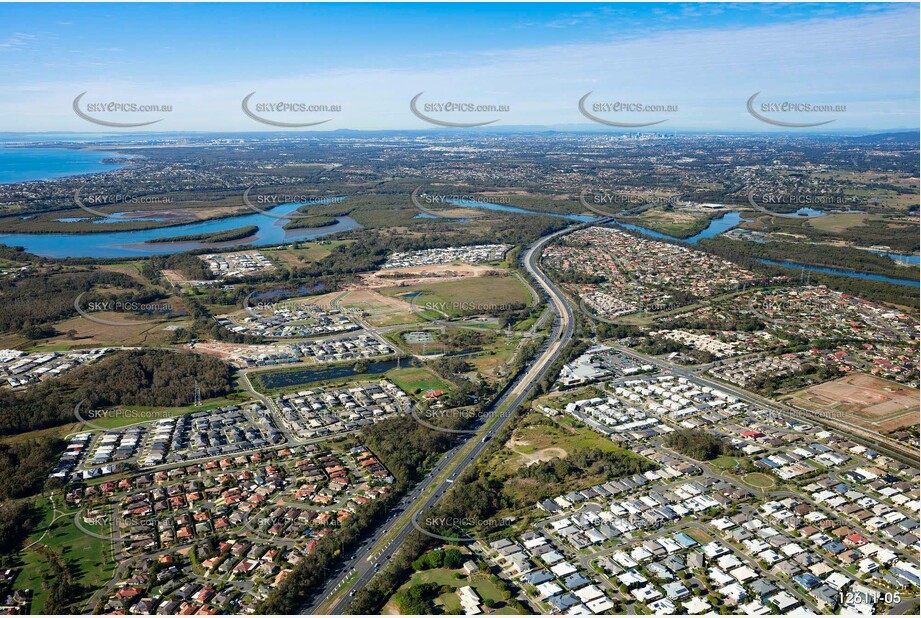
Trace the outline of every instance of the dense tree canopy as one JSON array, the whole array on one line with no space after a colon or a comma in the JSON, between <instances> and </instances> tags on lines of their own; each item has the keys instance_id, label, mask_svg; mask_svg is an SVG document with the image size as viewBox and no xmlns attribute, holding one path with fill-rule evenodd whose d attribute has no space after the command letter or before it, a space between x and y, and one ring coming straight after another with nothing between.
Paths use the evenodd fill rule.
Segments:
<instances>
[{"instance_id":1,"label":"dense tree canopy","mask_svg":"<svg viewBox=\"0 0 921 618\"><path fill-rule=\"evenodd\" d=\"M708 432L700 430L680 430L667 435L665 439L666 446L699 461L711 460L721 455L730 454L733 450L725 440Z\"/></svg>"},{"instance_id":2,"label":"dense tree canopy","mask_svg":"<svg viewBox=\"0 0 921 618\"><path fill-rule=\"evenodd\" d=\"M88 407L98 408L125 405L154 406L183 406L192 403L196 380L203 398L225 395L231 391L231 367L218 359L187 352L147 349L143 350L123 350L108 356L95 363L74 370L56 380L37 385L23 392L0 390L0 435L7 435L74 422L74 409L78 403L85 400Z\"/></svg>"}]
</instances>

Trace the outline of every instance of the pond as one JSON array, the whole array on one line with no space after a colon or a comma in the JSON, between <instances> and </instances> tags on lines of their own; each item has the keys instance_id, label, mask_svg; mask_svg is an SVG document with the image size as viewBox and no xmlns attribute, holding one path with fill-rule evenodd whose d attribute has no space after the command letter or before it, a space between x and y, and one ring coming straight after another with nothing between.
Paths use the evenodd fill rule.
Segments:
<instances>
[{"instance_id":1,"label":"pond","mask_svg":"<svg viewBox=\"0 0 921 618\"><path fill-rule=\"evenodd\" d=\"M260 374L258 380L264 389L276 389L327 381L351 378L360 375L378 375L383 374L399 366L398 360L392 360L380 361L367 364L365 370L360 374L355 371L354 365L342 365L330 367L313 367L302 369L273 372ZM403 361L403 365L407 365L407 361Z\"/></svg>"}]
</instances>

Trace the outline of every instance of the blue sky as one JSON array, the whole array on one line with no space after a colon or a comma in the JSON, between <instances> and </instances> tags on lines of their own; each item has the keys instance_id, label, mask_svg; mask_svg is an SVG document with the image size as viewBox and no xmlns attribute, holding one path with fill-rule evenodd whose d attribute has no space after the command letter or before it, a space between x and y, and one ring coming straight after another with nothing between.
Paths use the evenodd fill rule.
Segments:
<instances>
[{"instance_id":1,"label":"blue sky","mask_svg":"<svg viewBox=\"0 0 921 618\"><path fill-rule=\"evenodd\" d=\"M657 130L778 130L748 115L744 103L754 92L762 92L757 101L844 105L847 110L831 113L775 113L774 117L788 121L836 120L821 130L918 128L919 122L919 18L916 4L673 4L315 4L0 4L0 131L102 131L73 113L73 98L86 90L86 101L172 105L170 113L97 115L112 120L134 121L164 118L150 130L252 131L268 129L240 112L241 98L255 91L254 103L279 101L342 106L337 113L262 114L272 119L296 122L331 119L318 129L423 129L432 127L409 112L409 100L425 90L424 104L448 101L509 106L506 113L430 114L443 119L471 121L499 119L501 125L595 126L578 112L578 99L591 90L589 103L620 102L676 106L671 113L605 113L608 119L639 122L666 119Z\"/></svg>"}]
</instances>

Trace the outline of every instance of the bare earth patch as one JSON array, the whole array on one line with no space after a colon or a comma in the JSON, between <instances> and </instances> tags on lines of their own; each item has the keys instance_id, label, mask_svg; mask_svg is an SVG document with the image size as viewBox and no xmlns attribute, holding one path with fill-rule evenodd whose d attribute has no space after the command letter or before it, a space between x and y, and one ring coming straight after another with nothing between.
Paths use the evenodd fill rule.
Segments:
<instances>
[{"instance_id":1,"label":"bare earth patch","mask_svg":"<svg viewBox=\"0 0 921 618\"><path fill-rule=\"evenodd\" d=\"M368 289L401 286L410 286L433 282L482 276L498 270L495 266L477 264L457 264L426 265L404 268L379 270L372 273L362 274L360 283L356 284L352 289Z\"/></svg>"},{"instance_id":2,"label":"bare earth patch","mask_svg":"<svg viewBox=\"0 0 921 618\"><path fill-rule=\"evenodd\" d=\"M373 290L361 289L349 291L339 299L339 305L343 307L355 307L367 312L366 320L375 326L385 326L416 323L422 321L415 313L411 304L400 297L388 297Z\"/></svg>"},{"instance_id":3,"label":"bare earth patch","mask_svg":"<svg viewBox=\"0 0 921 618\"><path fill-rule=\"evenodd\" d=\"M519 439L512 437L506 442L505 447L514 452L518 456L508 463L512 469L517 469L523 467L529 467L538 463L551 460L555 458L564 458L568 455L567 451L559 447L547 447L536 451L532 453L526 453L515 447L527 446L531 445L530 441Z\"/></svg>"},{"instance_id":4,"label":"bare earth patch","mask_svg":"<svg viewBox=\"0 0 921 618\"><path fill-rule=\"evenodd\" d=\"M192 351L213 356L239 367L246 367L247 363L241 359L245 357L254 358L260 354L272 355L277 354L287 347L285 343L273 344L255 345L228 343L216 341L198 341ZM301 359L298 364L308 365L313 364L307 360Z\"/></svg>"},{"instance_id":5,"label":"bare earth patch","mask_svg":"<svg viewBox=\"0 0 921 618\"><path fill-rule=\"evenodd\" d=\"M178 271L170 269L164 269L162 273L166 279L173 283L181 284L182 283L188 283L189 281L186 276Z\"/></svg>"},{"instance_id":6,"label":"bare earth patch","mask_svg":"<svg viewBox=\"0 0 921 618\"><path fill-rule=\"evenodd\" d=\"M60 345L85 347L115 345L139 345L147 343L154 345L163 345L169 337L165 330L166 321L149 321L133 318L117 312L100 312L94 316L120 325L102 324L79 316L55 323L55 329L64 334L49 339L46 344L52 346ZM173 324L188 326L190 321L177 322Z\"/></svg>"},{"instance_id":7,"label":"bare earth patch","mask_svg":"<svg viewBox=\"0 0 921 618\"><path fill-rule=\"evenodd\" d=\"M798 392L790 398L793 402L805 408L821 413L827 413L831 416L841 416L865 427L885 432L901 427L913 425L919 423L919 391L897 383L865 374L853 374L837 380L813 386Z\"/></svg>"}]
</instances>

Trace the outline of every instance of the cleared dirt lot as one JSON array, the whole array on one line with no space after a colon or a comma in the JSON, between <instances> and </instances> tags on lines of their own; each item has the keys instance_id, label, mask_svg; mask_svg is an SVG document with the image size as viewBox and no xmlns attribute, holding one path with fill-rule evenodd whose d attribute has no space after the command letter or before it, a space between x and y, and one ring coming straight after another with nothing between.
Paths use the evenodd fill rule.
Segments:
<instances>
[{"instance_id":1,"label":"cleared dirt lot","mask_svg":"<svg viewBox=\"0 0 921 618\"><path fill-rule=\"evenodd\" d=\"M372 290L349 290L339 300L340 306L347 308L357 308L367 313L366 319L371 325L379 327L396 325L417 323L424 320L416 315L410 303L400 298L389 297Z\"/></svg>"},{"instance_id":2,"label":"cleared dirt lot","mask_svg":"<svg viewBox=\"0 0 921 618\"><path fill-rule=\"evenodd\" d=\"M504 446L513 452L519 457L509 463L516 469L522 467L529 467L540 462L549 461L555 458L564 458L568 455L567 451L559 447L548 447L537 450L531 453L524 452L516 447L527 447L531 446L531 441L518 439L512 437Z\"/></svg>"},{"instance_id":3,"label":"cleared dirt lot","mask_svg":"<svg viewBox=\"0 0 921 618\"><path fill-rule=\"evenodd\" d=\"M252 358L260 354L272 355L277 354L285 350L287 346L283 343L255 345L230 343L209 340L196 342L194 351L203 354L213 356L239 367L247 367L246 363L240 359L244 357Z\"/></svg>"},{"instance_id":4,"label":"cleared dirt lot","mask_svg":"<svg viewBox=\"0 0 921 618\"><path fill-rule=\"evenodd\" d=\"M854 374L840 379L811 387L798 392L790 398L793 403L818 412L836 413L851 421L866 427L884 432L900 427L913 425L919 422L919 391L890 381L865 374Z\"/></svg>"},{"instance_id":5,"label":"cleared dirt lot","mask_svg":"<svg viewBox=\"0 0 921 618\"><path fill-rule=\"evenodd\" d=\"M183 326L188 327L193 323L190 319L161 320L138 318L115 312L98 312L97 317L120 325L102 324L79 316L55 323L55 329L62 334L48 339L43 345L53 347L57 346L82 348L91 347L103 347L119 345L128 346L144 345L157 346L169 345L171 338L171 329Z\"/></svg>"},{"instance_id":6,"label":"cleared dirt lot","mask_svg":"<svg viewBox=\"0 0 921 618\"><path fill-rule=\"evenodd\" d=\"M488 273L502 270L490 265L464 264L444 264L440 265L428 265L397 269L380 270L370 273L361 275L361 282L354 287L358 289L367 289L400 286L408 286L447 280L483 276Z\"/></svg>"}]
</instances>

